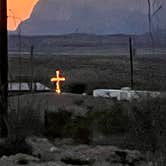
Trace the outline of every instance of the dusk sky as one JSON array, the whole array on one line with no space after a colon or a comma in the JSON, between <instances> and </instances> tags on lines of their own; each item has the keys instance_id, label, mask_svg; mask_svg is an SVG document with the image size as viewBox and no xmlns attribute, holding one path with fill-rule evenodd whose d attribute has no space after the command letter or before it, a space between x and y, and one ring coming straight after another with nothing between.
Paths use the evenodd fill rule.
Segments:
<instances>
[{"instance_id":1,"label":"dusk sky","mask_svg":"<svg viewBox=\"0 0 166 166\"><path fill-rule=\"evenodd\" d=\"M147 31L147 0L38 0L8 0L8 8L12 10L16 17L21 17L22 20L26 20L20 26L22 33L27 34L57 34L72 33L76 32L81 33L94 33L101 34L124 33L143 33ZM163 7L159 14L159 18L155 18L155 23L158 23L159 27L163 29L166 28L165 18L166 12L165 4L166 4L165 0L161 0ZM9 25L9 29L12 30L19 24L19 19L17 23L10 17ZM7 15L12 15L11 11ZM34 6L32 14L31 12ZM31 17L28 19L26 18Z\"/></svg>"},{"instance_id":2,"label":"dusk sky","mask_svg":"<svg viewBox=\"0 0 166 166\"><path fill-rule=\"evenodd\" d=\"M7 0L8 10L7 9L8 13L8 29L13 30L15 30L18 25L20 22L21 21L26 19L29 18L34 6L38 1L39 0Z\"/></svg>"}]
</instances>

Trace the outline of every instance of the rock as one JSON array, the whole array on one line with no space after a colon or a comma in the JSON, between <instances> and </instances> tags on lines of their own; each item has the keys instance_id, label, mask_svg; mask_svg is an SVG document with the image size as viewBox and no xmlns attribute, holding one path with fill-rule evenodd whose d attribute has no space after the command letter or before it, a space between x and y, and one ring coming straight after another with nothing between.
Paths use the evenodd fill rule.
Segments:
<instances>
[{"instance_id":1,"label":"rock","mask_svg":"<svg viewBox=\"0 0 166 166\"><path fill-rule=\"evenodd\" d=\"M50 143L48 139L42 138L38 138L32 137L34 138L29 138L27 139L27 143L31 145L33 150L33 155L37 156L41 161L45 161L44 165L45 164L49 164L49 162L53 162L55 166L58 164L63 165L84 165L105 166L109 165L114 166L120 165L118 166L125 165L144 166L147 165L146 161L142 154L138 151L130 150L123 150L119 148L112 146L99 146L77 145L64 145L66 144L57 147L52 143ZM57 139L56 142L57 144Z\"/></svg>"},{"instance_id":2,"label":"rock","mask_svg":"<svg viewBox=\"0 0 166 166\"><path fill-rule=\"evenodd\" d=\"M42 163L39 165L36 166L65 166L67 165L60 162L49 162L47 163Z\"/></svg>"},{"instance_id":3,"label":"rock","mask_svg":"<svg viewBox=\"0 0 166 166\"><path fill-rule=\"evenodd\" d=\"M4 156L1 157L1 160L4 160L8 157L4 155Z\"/></svg>"},{"instance_id":4,"label":"rock","mask_svg":"<svg viewBox=\"0 0 166 166\"><path fill-rule=\"evenodd\" d=\"M41 161L37 158L29 155L23 154L15 154L17 155L13 155L8 157L2 157L0 160L0 166L18 166L22 165L31 166L67 166L64 163L60 162L43 162Z\"/></svg>"},{"instance_id":5,"label":"rock","mask_svg":"<svg viewBox=\"0 0 166 166\"><path fill-rule=\"evenodd\" d=\"M53 146L53 147L50 148L50 152L55 153L55 152L59 152L59 149L58 148Z\"/></svg>"},{"instance_id":6,"label":"rock","mask_svg":"<svg viewBox=\"0 0 166 166\"><path fill-rule=\"evenodd\" d=\"M65 146L64 149L65 155L62 161L67 161L66 164L70 164L74 162L78 162L86 163L86 162L92 165L93 164L94 165L103 163L103 166L113 164L117 164L121 165L127 164L134 165L138 163L141 166L145 164L146 164L145 159L140 152L136 151L124 150L111 146L100 146L92 147L85 145L82 145L73 147Z\"/></svg>"},{"instance_id":7,"label":"rock","mask_svg":"<svg viewBox=\"0 0 166 166\"><path fill-rule=\"evenodd\" d=\"M39 159L35 157L29 155L23 154L15 154L17 155L12 155L8 157L6 156L1 158L0 161L0 165L3 166L13 166L17 165L15 166L20 165L28 165L32 163L37 163L35 164L39 163Z\"/></svg>"},{"instance_id":8,"label":"rock","mask_svg":"<svg viewBox=\"0 0 166 166\"><path fill-rule=\"evenodd\" d=\"M32 148L32 153L35 157L36 156L42 160L47 161L55 161L59 160L60 152L60 150L51 143L47 140L49 139L44 138L30 137L32 138L27 138L26 141Z\"/></svg>"},{"instance_id":9,"label":"rock","mask_svg":"<svg viewBox=\"0 0 166 166\"><path fill-rule=\"evenodd\" d=\"M60 139L56 138L54 141L54 144L57 146L70 145L74 145L75 144L73 139L72 138L68 138Z\"/></svg>"}]
</instances>

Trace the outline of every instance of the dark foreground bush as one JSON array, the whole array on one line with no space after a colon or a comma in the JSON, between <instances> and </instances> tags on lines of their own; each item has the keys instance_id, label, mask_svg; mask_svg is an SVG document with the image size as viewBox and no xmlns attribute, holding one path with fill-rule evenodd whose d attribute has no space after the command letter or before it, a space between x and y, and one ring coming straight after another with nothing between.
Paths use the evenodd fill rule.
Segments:
<instances>
[{"instance_id":1,"label":"dark foreground bush","mask_svg":"<svg viewBox=\"0 0 166 166\"><path fill-rule=\"evenodd\" d=\"M76 142L83 143L89 143L90 132L88 127L88 123L86 123L86 119L85 119L82 117L73 117L71 113L64 111L59 111L61 112L48 113L48 126L46 134L48 137L52 137L65 138L63 137L69 138L69 137L74 139Z\"/></svg>"},{"instance_id":2,"label":"dark foreground bush","mask_svg":"<svg viewBox=\"0 0 166 166\"><path fill-rule=\"evenodd\" d=\"M46 135L50 137L57 137L61 138L64 137L64 129L67 124L70 123L71 115L71 113L61 110L58 112L53 112L48 113L47 117L48 119L48 123L47 128Z\"/></svg>"},{"instance_id":3,"label":"dark foreground bush","mask_svg":"<svg viewBox=\"0 0 166 166\"><path fill-rule=\"evenodd\" d=\"M5 155L7 156L14 155L18 153L31 154L32 154L32 147L26 143L24 139L22 140L18 139L20 140L16 140L14 141L10 139L6 139L5 141L0 143L0 157Z\"/></svg>"},{"instance_id":4,"label":"dark foreground bush","mask_svg":"<svg viewBox=\"0 0 166 166\"><path fill-rule=\"evenodd\" d=\"M69 85L69 91L72 93L81 94L85 92L86 88L86 84L80 83L71 83L73 84Z\"/></svg>"},{"instance_id":5,"label":"dark foreground bush","mask_svg":"<svg viewBox=\"0 0 166 166\"><path fill-rule=\"evenodd\" d=\"M31 147L25 142L26 137L33 135L40 135L42 134L44 129L44 125L41 117L40 111L35 110L31 110L29 106L28 106L24 108L19 110L20 111L11 110L9 111L8 118L8 135L4 142L1 142L0 145L0 156L6 155L10 155L20 153L32 154L32 147Z\"/></svg>"},{"instance_id":6,"label":"dark foreground bush","mask_svg":"<svg viewBox=\"0 0 166 166\"><path fill-rule=\"evenodd\" d=\"M151 98L137 102L133 102L132 105L131 109L132 113L132 118L130 131L129 133L131 137L132 141L134 141L134 147L141 150L150 151L154 153L159 150L165 151L166 149L166 123L166 101L162 99L158 98L159 99L149 99Z\"/></svg>"},{"instance_id":7,"label":"dark foreground bush","mask_svg":"<svg viewBox=\"0 0 166 166\"><path fill-rule=\"evenodd\" d=\"M149 98L141 101L125 102L115 102L111 108L104 109L104 105L102 110L95 110L93 109L87 113L83 116L75 116L71 113L63 111L60 111L56 113L48 113L48 130L47 134L49 137L72 138L79 143L93 143L94 137L100 137L100 135L105 136L102 138L108 138L113 140L117 140L116 143L125 148L130 148L137 149L145 151L150 151L154 153L157 151L166 151L166 110L166 101L159 99L153 99Z\"/></svg>"},{"instance_id":8,"label":"dark foreground bush","mask_svg":"<svg viewBox=\"0 0 166 166\"><path fill-rule=\"evenodd\" d=\"M110 136L114 134L119 134L119 133L123 134L127 132L128 132L129 124L129 119L122 109L121 105L119 105L115 104L110 110L100 111L90 111L84 116L75 116L68 112L64 111L63 111L48 113L48 123L47 136L52 137L60 137L58 138L68 137L72 138L78 143L82 143L89 144L93 139L93 131L96 130L103 135L108 136Z\"/></svg>"},{"instance_id":9,"label":"dark foreground bush","mask_svg":"<svg viewBox=\"0 0 166 166\"><path fill-rule=\"evenodd\" d=\"M69 122L65 127L65 131L64 129L65 135L67 137L72 137L75 141L77 143L89 144L91 140L91 135L90 126L89 126L91 122L89 121L88 117L87 117L75 116L77 117L72 117Z\"/></svg>"},{"instance_id":10,"label":"dark foreground bush","mask_svg":"<svg viewBox=\"0 0 166 166\"><path fill-rule=\"evenodd\" d=\"M123 134L127 132L128 132L129 125L130 121L128 116L126 112L122 109L124 109L122 105L120 103L116 103L108 110L104 110L104 108L103 107L103 111L89 111L86 116L88 116L87 117L91 123L91 126L93 126L93 128L97 128L100 133L106 136L110 136L114 134Z\"/></svg>"},{"instance_id":11,"label":"dark foreground bush","mask_svg":"<svg viewBox=\"0 0 166 166\"><path fill-rule=\"evenodd\" d=\"M43 114L38 110L34 110L30 109L30 106L28 106L24 108L19 110L20 111L10 110L9 115L9 130L8 137L12 140L16 141L18 140L22 140L28 136L35 135L40 135L43 133L44 129L44 125Z\"/></svg>"}]
</instances>

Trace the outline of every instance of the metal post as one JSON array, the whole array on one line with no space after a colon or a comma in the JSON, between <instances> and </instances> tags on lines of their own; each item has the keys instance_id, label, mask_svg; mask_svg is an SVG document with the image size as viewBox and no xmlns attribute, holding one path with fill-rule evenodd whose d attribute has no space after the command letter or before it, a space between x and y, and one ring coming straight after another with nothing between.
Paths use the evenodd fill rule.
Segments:
<instances>
[{"instance_id":1,"label":"metal post","mask_svg":"<svg viewBox=\"0 0 166 166\"><path fill-rule=\"evenodd\" d=\"M7 136L8 132L7 127L8 107L8 49L7 44L8 46L7 37L7 4L6 0L0 0L0 108L0 113L1 131L1 136Z\"/></svg>"},{"instance_id":2,"label":"metal post","mask_svg":"<svg viewBox=\"0 0 166 166\"><path fill-rule=\"evenodd\" d=\"M133 88L134 90L134 78L133 65L133 42L131 37L129 37L129 45L130 59L130 82L131 86L130 84L132 90Z\"/></svg>"},{"instance_id":3,"label":"metal post","mask_svg":"<svg viewBox=\"0 0 166 166\"><path fill-rule=\"evenodd\" d=\"M33 45L31 46L30 63L31 63L31 92L33 92L33 90L35 90L35 84L33 80L33 55L34 55L34 46ZM33 87L33 83L34 83L34 87ZM34 88L34 89L33 89Z\"/></svg>"}]
</instances>

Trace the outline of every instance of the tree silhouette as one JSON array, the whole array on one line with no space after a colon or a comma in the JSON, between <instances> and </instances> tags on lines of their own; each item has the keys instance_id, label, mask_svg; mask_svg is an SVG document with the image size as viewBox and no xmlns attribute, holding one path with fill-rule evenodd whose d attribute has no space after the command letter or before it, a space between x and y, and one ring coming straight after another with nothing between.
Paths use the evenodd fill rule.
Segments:
<instances>
[{"instance_id":1,"label":"tree silhouette","mask_svg":"<svg viewBox=\"0 0 166 166\"><path fill-rule=\"evenodd\" d=\"M162 5L161 0L147 0L148 6L148 26L149 26L148 28L151 39L152 41L153 39L153 27L154 19L158 14L161 9L162 9Z\"/></svg>"}]
</instances>

